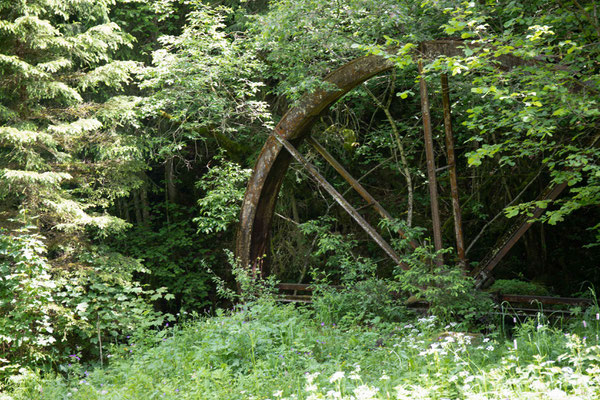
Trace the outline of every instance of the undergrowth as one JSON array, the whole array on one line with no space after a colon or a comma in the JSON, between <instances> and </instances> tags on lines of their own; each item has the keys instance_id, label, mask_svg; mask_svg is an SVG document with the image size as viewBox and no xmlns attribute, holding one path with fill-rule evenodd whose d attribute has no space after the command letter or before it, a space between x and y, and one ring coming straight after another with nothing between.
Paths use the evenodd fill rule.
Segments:
<instances>
[{"instance_id":1,"label":"undergrowth","mask_svg":"<svg viewBox=\"0 0 600 400\"><path fill-rule=\"evenodd\" d=\"M22 370L11 378L0 400L59 399L398 399L596 399L600 394L600 349L598 342L600 315L591 311L567 329L558 329L534 319L517 327L510 340L496 334L487 335L458 332L455 324L441 325L435 317L415 318L411 321L397 324L384 323L340 327L330 321L319 321L311 309L279 304L267 299L257 301L242 308L220 312L214 317L195 317L184 323L155 332L132 336L129 343L115 346L110 351L110 364L103 368L88 369L78 357L73 357L69 365L63 365L64 375L43 375L37 371Z\"/></svg>"}]
</instances>

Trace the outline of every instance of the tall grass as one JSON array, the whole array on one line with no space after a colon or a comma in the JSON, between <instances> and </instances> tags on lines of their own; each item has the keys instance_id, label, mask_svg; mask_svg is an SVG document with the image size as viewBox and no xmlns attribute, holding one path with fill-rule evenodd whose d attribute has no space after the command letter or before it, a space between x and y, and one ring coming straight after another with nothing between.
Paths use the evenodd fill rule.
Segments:
<instances>
[{"instance_id":1,"label":"tall grass","mask_svg":"<svg viewBox=\"0 0 600 400\"><path fill-rule=\"evenodd\" d=\"M65 375L52 376L24 370L12 378L0 399L28 400L38 399L362 399L600 399L600 348L596 340L599 324L581 320L568 332L532 321L521 325L509 340L497 334L485 335L456 332L454 324L441 326L433 316L397 324L381 323L371 326L339 327L333 323L316 320L310 310L260 301L244 309L221 313L215 317L198 318L160 332L132 337L130 343L112 347L109 366L102 368L88 369L75 357L63 367ZM595 313L585 317L595 319Z\"/></svg>"}]
</instances>

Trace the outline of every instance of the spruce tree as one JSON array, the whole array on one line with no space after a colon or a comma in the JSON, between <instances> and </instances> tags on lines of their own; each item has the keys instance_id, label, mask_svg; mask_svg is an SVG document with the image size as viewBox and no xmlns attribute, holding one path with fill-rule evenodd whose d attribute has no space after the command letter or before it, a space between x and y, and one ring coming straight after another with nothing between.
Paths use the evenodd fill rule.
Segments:
<instances>
[{"instance_id":1,"label":"spruce tree","mask_svg":"<svg viewBox=\"0 0 600 400\"><path fill-rule=\"evenodd\" d=\"M14 218L17 210L29 224L35 221L38 226L76 230L89 224L104 228L123 228L124 222L103 212L113 199L139 184L139 179L130 177L133 170L139 170L141 165L131 138L118 132L118 127L132 115L130 111L136 98L115 95L127 84L138 66L137 62L114 60L113 55L120 47L132 45L132 38L108 18L113 1L37 0L18 1L6 0L0 3L0 196L5 214Z\"/></svg>"}]
</instances>

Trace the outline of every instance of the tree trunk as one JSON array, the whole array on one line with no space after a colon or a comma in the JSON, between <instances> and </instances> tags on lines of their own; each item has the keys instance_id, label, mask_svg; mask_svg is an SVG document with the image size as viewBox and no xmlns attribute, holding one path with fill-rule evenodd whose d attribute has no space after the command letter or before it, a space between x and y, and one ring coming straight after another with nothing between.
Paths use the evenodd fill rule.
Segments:
<instances>
[{"instance_id":1,"label":"tree trunk","mask_svg":"<svg viewBox=\"0 0 600 400\"><path fill-rule=\"evenodd\" d=\"M166 185L168 201L172 203L176 203L177 195L175 181L174 162L174 158L170 158L166 163L165 172Z\"/></svg>"},{"instance_id":2,"label":"tree trunk","mask_svg":"<svg viewBox=\"0 0 600 400\"><path fill-rule=\"evenodd\" d=\"M142 216L142 212L139 197L139 190L133 190L132 193L133 200L135 213L136 221L137 224L140 225L143 223Z\"/></svg>"},{"instance_id":3,"label":"tree trunk","mask_svg":"<svg viewBox=\"0 0 600 400\"><path fill-rule=\"evenodd\" d=\"M140 197L142 209L142 218L144 226L150 226L150 208L148 198L147 189L148 181L145 174L143 174L143 179L144 183L142 185L140 189Z\"/></svg>"},{"instance_id":4,"label":"tree trunk","mask_svg":"<svg viewBox=\"0 0 600 400\"><path fill-rule=\"evenodd\" d=\"M129 209L129 202L127 198L123 198L121 199L123 206L123 208L125 212L125 219L127 222L131 222L131 219Z\"/></svg>"}]
</instances>

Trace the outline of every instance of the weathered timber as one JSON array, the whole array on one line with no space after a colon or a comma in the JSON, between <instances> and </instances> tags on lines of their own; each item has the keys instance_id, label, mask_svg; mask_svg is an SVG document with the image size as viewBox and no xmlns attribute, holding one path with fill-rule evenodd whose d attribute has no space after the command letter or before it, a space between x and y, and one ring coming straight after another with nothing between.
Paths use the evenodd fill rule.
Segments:
<instances>
[{"instance_id":1,"label":"weathered timber","mask_svg":"<svg viewBox=\"0 0 600 400\"><path fill-rule=\"evenodd\" d=\"M393 249L379 234L337 190L318 172L316 168L305 159L291 143L276 133L272 134L276 139L304 168L333 198L358 224L384 251L392 260L404 269L408 269L407 265L401 262L399 257Z\"/></svg>"},{"instance_id":2,"label":"weathered timber","mask_svg":"<svg viewBox=\"0 0 600 400\"><path fill-rule=\"evenodd\" d=\"M420 90L421 106L425 144L425 148L427 165L428 181L432 218L434 245L436 252L442 249L441 224L439 213L439 209L437 191L437 185L435 161L435 156L433 146L430 112L427 87L423 75L423 70L422 59L418 63ZM436 258L436 264L440 267L443 263L443 259L440 253Z\"/></svg>"},{"instance_id":3,"label":"weathered timber","mask_svg":"<svg viewBox=\"0 0 600 400\"><path fill-rule=\"evenodd\" d=\"M268 252L271 225L276 201L283 179L291 160L289 153L281 151L283 146L270 134L257 159L252 176L249 180L240 215L240 221L236 244L236 255L244 266L252 266L260 260L269 262L264 257ZM307 136L317 118L342 96L361 83L378 74L393 68L394 63L384 56L371 55L356 59L342 66L324 78L324 86L303 96L296 106L290 109L282 118L275 128L275 132L281 135L295 147ZM463 56L464 40L437 40L419 43L419 53L422 58L429 59L441 56ZM499 67L506 70L515 66L527 64L523 59L510 55L498 56Z\"/></svg>"},{"instance_id":4,"label":"weathered timber","mask_svg":"<svg viewBox=\"0 0 600 400\"><path fill-rule=\"evenodd\" d=\"M305 291L312 292L312 287L310 284L292 283L280 283L276 285L279 290L288 290L301 291Z\"/></svg>"},{"instance_id":5,"label":"weathered timber","mask_svg":"<svg viewBox=\"0 0 600 400\"><path fill-rule=\"evenodd\" d=\"M449 169L450 183L453 212L456 243L456 248L459 261L462 268L466 270L467 264L462 225L462 217L459 198L455 157L454 150L454 144L451 121L451 110L449 92L448 78L446 74L441 74L442 99L444 114L445 138L448 165Z\"/></svg>"},{"instance_id":6,"label":"weathered timber","mask_svg":"<svg viewBox=\"0 0 600 400\"><path fill-rule=\"evenodd\" d=\"M237 237L236 252L243 265L253 265L258 258L267 254L272 217L278 193L284 176L291 160L290 153L281 150L283 146L270 134L258 158L247 188L240 215L240 224ZM393 63L385 58L376 56L367 56L355 60L343 66L325 78L328 86L307 95L300 101L299 105L289 110L282 118L274 130L295 146L305 137L320 114L343 95L367 79L393 67Z\"/></svg>"},{"instance_id":7,"label":"weathered timber","mask_svg":"<svg viewBox=\"0 0 600 400\"><path fill-rule=\"evenodd\" d=\"M562 309L549 309L529 308L518 305L533 305L537 304L546 305L579 306L586 307L594 304L593 299L528 295L510 294L492 294L493 299L497 304L506 303L510 304L510 310L503 314L532 315L536 315L540 312L547 314L558 314L569 315L573 311ZM279 301L288 302L299 302L308 303L312 302L312 294L315 288L310 284L286 283L278 283L277 287L280 293ZM427 303L422 301L413 304L412 307L428 307ZM306 294L290 294L282 293L285 291L304 292ZM343 286L337 285L330 285L328 288L343 289ZM492 314L502 315L503 313L492 312ZM395 298L399 296L399 293L394 293Z\"/></svg>"},{"instance_id":8,"label":"weathered timber","mask_svg":"<svg viewBox=\"0 0 600 400\"><path fill-rule=\"evenodd\" d=\"M545 209L537 207L531 216L526 216L518 220L504 236L500 240L492 250L481 262L478 268L474 271L473 275L476 287L481 288L490 277L490 273L506 255L514 245L533 224L531 221L539 217ZM550 186L539 196L538 200L553 200L567 187L567 183L565 182L555 186Z\"/></svg>"},{"instance_id":9,"label":"weathered timber","mask_svg":"<svg viewBox=\"0 0 600 400\"><path fill-rule=\"evenodd\" d=\"M280 283L275 286L280 290L286 290L301 291L312 292L314 288L314 286L310 284L294 283ZM327 288L341 289L344 287L340 285L328 285Z\"/></svg>"},{"instance_id":10,"label":"weathered timber","mask_svg":"<svg viewBox=\"0 0 600 400\"><path fill-rule=\"evenodd\" d=\"M514 303L525 303L532 304L539 303L545 305L569 305L573 306L584 305L589 305L593 304L593 299L575 298L560 297L542 296L526 295L506 294L501 294L498 299L503 302Z\"/></svg>"},{"instance_id":11,"label":"weathered timber","mask_svg":"<svg viewBox=\"0 0 600 400\"><path fill-rule=\"evenodd\" d=\"M382 218L389 220L393 219L391 215L381 205L340 163L315 139L309 136L305 139L312 146L352 187L365 201L377 211ZM412 240L408 242L414 250L418 245ZM406 236L402 230L398 230L398 233L401 237L406 238Z\"/></svg>"},{"instance_id":12,"label":"weathered timber","mask_svg":"<svg viewBox=\"0 0 600 400\"><path fill-rule=\"evenodd\" d=\"M312 303L312 296L308 295L282 295L282 296L277 299L277 300L281 302L294 303Z\"/></svg>"}]
</instances>

